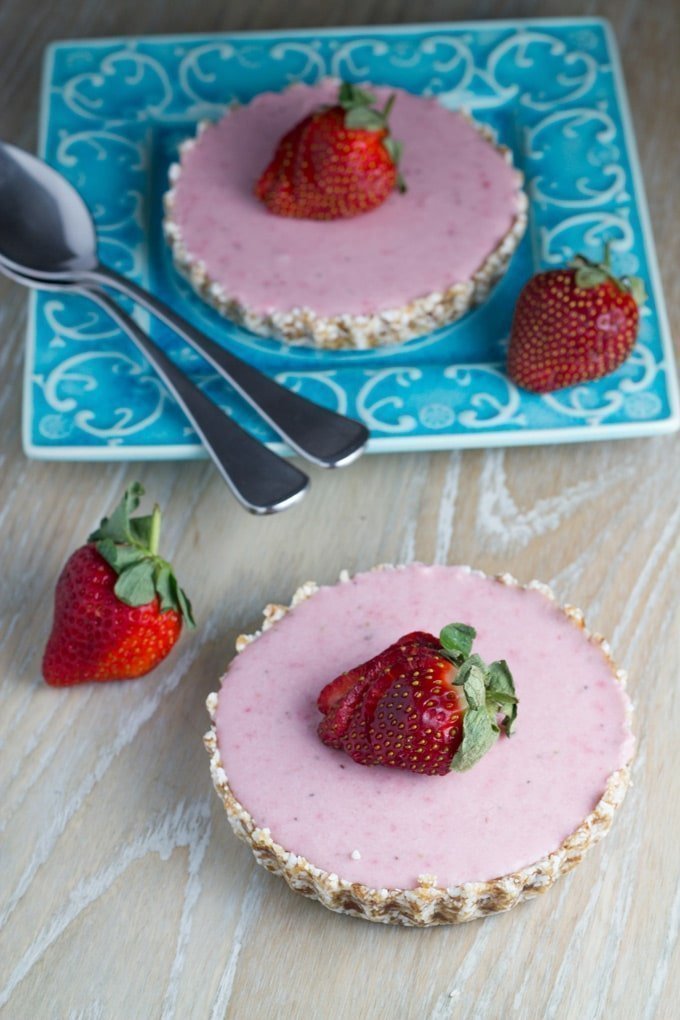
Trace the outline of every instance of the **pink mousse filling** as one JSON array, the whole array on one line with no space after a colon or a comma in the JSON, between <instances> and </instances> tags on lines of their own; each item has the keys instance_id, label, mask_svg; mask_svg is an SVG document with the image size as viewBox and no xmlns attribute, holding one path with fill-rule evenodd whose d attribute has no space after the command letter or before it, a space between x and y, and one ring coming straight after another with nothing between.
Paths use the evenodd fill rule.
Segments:
<instances>
[{"instance_id":1,"label":"pink mousse filling","mask_svg":"<svg viewBox=\"0 0 680 1020\"><path fill-rule=\"evenodd\" d=\"M403 196L395 192L379 209L350 219L325 222L283 218L270 213L253 195L254 184L269 163L280 137L319 105L336 101L337 85L327 82L317 86L297 85L281 93L264 93L205 130L182 158L182 172L176 185L175 218L189 254L205 263L209 277L253 312L263 313L309 307L320 316L357 315L401 307L413 299L470 279L512 225L518 206L518 175L464 117L447 110L437 102L396 89L375 88L382 103L394 91L398 97L391 116L392 134L405 145L401 168L409 189Z\"/></svg>"},{"instance_id":2,"label":"pink mousse filling","mask_svg":"<svg viewBox=\"0 0 680 1020\"><path fill-rule=\"evenodd\" d=\"M630 760L634 745L626 717L627 698L600 649L586 640L581 630L539 592L508 587L460 568L413 565L405 569L362 573L348 583L322 588L244 650L232 663L220 690L216 720L218 745L231 788L259 826L269 828L274 840L330 873L377 888L411 888L423 873L434 874L441 886L493 879L535 862L560 844L594 808L605 789L607 777ZM343 752L324 747L315 732L321 717L316 707L317 694L328 680L369 658L412 629L438 630L451 621L471 622L479 632L474 648L488 661L505 657L511 666L520 702L517 731L511 738L503 737L470 772L431 777L399 770L357 765Z\"/></svg>"}]
</instances>

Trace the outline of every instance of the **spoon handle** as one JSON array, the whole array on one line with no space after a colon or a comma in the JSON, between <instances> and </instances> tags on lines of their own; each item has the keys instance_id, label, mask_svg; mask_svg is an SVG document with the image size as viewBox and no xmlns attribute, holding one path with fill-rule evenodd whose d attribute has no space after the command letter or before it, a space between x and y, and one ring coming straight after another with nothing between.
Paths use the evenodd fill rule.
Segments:
<instances>
[{"instance_id":1,"label":"spoon handle","mask_svg":"<svg viewBox=\"0 0 680 1020\"><path fill-rule=\"evenodd\" d=\"M277 455L247 433L215 404L150 340L133 319L102 291L82 287L81 293L100 305L140 349L169 389L197 432L225 481L239 501L253 514L267 514L284 509L301 499L309 483L308 477L295 466Z\"/></svg>"},{"instance_id":2,"label":"spoon handle","mask_svg":"<svg viewBox=\"0 0 680 1020\"><path fill-rule=\"evenodd\" d=\"M257 370L200 332L156 297L107 267L100 264L96 270L88 273L88 282L107 285L124 293L165 323L211 364L297 453L323 467L334 467L349 463L360 455L369 437L368 431L363 424L320 406L293 392Z\"/></svg>"}]
</instances>

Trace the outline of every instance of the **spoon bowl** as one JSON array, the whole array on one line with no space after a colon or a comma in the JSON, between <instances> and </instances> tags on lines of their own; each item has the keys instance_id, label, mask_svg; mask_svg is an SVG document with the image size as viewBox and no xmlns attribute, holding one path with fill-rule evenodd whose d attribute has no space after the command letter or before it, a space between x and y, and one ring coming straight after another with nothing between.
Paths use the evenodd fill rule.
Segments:
<instances>
[{"instance_id":1,"label":"spoon bowl","mask_svg":"<svg viewBox=\"0 0 680 1020\"><path fill-rule=\"evenodd\" d=\"M97 268L97 241L91 214L80 195L64 177L44 162L16 147L0 141L0 252L6 264L17 272L66 279Z\"/></svg>"}]
</instances>

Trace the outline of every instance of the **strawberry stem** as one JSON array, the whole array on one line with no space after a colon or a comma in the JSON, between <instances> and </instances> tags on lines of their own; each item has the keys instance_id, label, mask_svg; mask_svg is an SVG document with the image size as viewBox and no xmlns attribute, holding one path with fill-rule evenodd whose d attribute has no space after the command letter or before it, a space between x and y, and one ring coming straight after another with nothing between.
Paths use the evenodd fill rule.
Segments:
<instances>
[{"instance_id":1,"label":"strawberry stem","mask_svg":"<svg viewBox=\"0 0 680 1020\"><path fill-rule=\"evenodd\" d=\"M603 266L611 273L611 257L612 243L608 238L604 243Z\"/></svg>"},{"instance_id":2,"label":"strawberry stem","mask_svg":"<svg viewBox=\"0 0 680 1020\"><path fill-rule=\"evenodd\" d=\"M641 278L633 276L617 276L612 267L611 256L613 245L609 239L604 242L603 256L601 262L596 262L580 254L575 256L569 265L576 270L576 285L581 289L586 290L594 288L608 281L614 284L620 291L630 294L639 306L645 302L647 297L644 284Z\"/></svg>"},{"instance_id":3,"label":"strawberry stem","mask_svg":"<svg viewBox=\"0 0 680 1020\"><path fill-rule=\"evenodd\" d=\"M160 535L161 521L161 513L159 505L155 504L152 512L150 525L149 540L149 551L152 556L156 556L158 552Z\"/></svg>"}]
</instances>

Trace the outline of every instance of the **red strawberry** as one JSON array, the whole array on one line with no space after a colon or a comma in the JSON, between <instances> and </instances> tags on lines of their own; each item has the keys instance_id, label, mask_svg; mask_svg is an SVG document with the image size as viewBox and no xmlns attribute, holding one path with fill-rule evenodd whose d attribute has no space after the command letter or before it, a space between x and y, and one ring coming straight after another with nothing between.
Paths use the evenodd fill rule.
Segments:
<instances>
[{"instance_id":1,"label":"red strawberry","mask_svg":"<svg viewBox=\"0 0 680 1020\"><path fill-rule=\"evenodd\" d=\"M384 202L395 188L405 189L397 170L402 146L389 135L388 119L395 97L391 96L382 110L374 108L374 95L348 83L343 83L339 89L338 105L320 108L302 120L279 141L272 160L255 186L255 195L274 213L281 216L321 220L351 217L375 208Z\"/></svg>"},{"instance_id":2,"label":"red strawberry","mask_svg":"<svg viewBox=\"0 0 680 1020\"><path fill-rule=\"evenodd\" d=\"M161 516L157 505L150 516L130 518L144 491L140 483L133 483L110 518L105 518L86 544L75 551L65 565L57 582L53 626L43 658L43 677L52 686L65 686L83 682L131 679L147 674L169 653L180 633L183 619L194 627L190 603L177 582L170 565L157 555Z\"/></svg>"},{"instance_id":3,"label":"red strawberry","mask_svg":"<svg viewBox=\"0 0 680 1020\"><path fill-rule=\"evenodd\" d=\"M503 660L486 666L478 655L470 653L476 631L465 624L452 624L444 628L438 638L426 632L411 632L364 664L336 678L321 691L317 705L325 717L317 729L324 744L346 751L357 764L382 765L434 775L444 775L452 769L463 771L473 766L497 740L501 730L510 736L518 709L511 673Z\"/></svg>"},{"instance_id":4,"label":"red strawberry","mask_svg":"<svg viewBox=\"0 0 680 1020\"><path fill-rule=\"evenodd\" d=\"M638 278L618 278L612 272L607 244L603 263L596 264L579 255L569 267L534 275L521 292L515 309L508 354L508 374L520 386L535 392L542 393L597 379L614 371L630 354L637 336L640 304L645 300L644 286Z\"/></svg>"}]
</instances>

